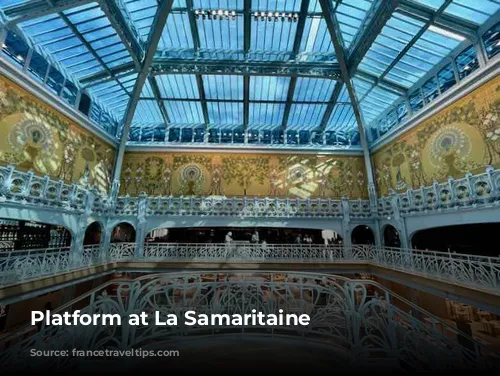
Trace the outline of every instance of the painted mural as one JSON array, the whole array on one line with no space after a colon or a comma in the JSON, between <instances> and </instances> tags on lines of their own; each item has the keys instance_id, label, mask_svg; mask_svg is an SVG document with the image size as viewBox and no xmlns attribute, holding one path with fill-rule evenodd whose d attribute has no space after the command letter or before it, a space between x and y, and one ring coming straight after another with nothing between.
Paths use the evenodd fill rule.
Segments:
<instances>
[{"instance_id":1,"label":"painted mural","mask_svg":"<svg viewBox=\"0 0 500 376\"><path fill-rule=\"evenodd\" d=\"M343 156L242 154L161 153L131 152L125 154L121 178L121 194L135 196L143 192L149 195L176 196L228 196L311 198L335 198L346 197L354 199L367 197L365 170L362 156L347 157Z\"/></svg>"},{"instance_id":2,"label":"painted mural","mask_svg":"<svg viewBox=\"0 0 500 376\"><path fill-rule=\"evenodd\" d=\"M87 187L92 185L103 192L107 192L110 185L115 154L114 148L83 130L64 116L44 104L0 74L0 165L15 165L18 170L25 171L31 170L37 175L43 176L48 175L55 179L61 179L68 183L77 183Z\"/></svg>"},{"instance_id":3,"label":"painted mural","mask_svg":"<svg viewBox=\"0 0 500 376\"><path fill-rule=\"evenodd\" d=\"M434 180L441 182L446 181L449 177L456 178L463 178L468 171L474 174L484 172L487 165L500 168L500 77L497 77L413 129L394 142L374 153L373 158L378 189L378 194L385 195L391 190L399 191L431 185Z\"/></svg>"}]
</instances>

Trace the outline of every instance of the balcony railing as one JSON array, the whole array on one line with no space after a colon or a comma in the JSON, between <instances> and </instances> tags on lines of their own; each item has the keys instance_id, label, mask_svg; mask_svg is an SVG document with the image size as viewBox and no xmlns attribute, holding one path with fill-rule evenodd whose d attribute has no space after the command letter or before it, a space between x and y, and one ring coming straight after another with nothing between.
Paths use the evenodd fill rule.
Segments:
<instances>
[{"instance_id":1,"label":"balcony railing","mask_svg":"<svg viewBox=\"0 0 500 376\"><path fill-rule=\"evenodd\" d=\"M491 167L487 167L485 173L475 175L468 173L464 178L458 179L450 178L447 182L441 183L436 182L430 186L422 187L418 189L409 189L408 191L401 193L392 192L390 196L383 197L378 200L378 210L379 216L385 217L393 215L395 210L398 210L401 215L408 215L425 212L453 210L471 208L478 208L486 206L493 206L500 207L500 170L496 170Z\"/></svg>"},{"instance_id":2,"label":"balcony railing","mask_svg":"<svg viewBox=\"0 0 500 376\"><path fill-rule=\"evenodd\" d=\"M97 246L85 246L82 253L72 253L66 248L6 252L0 253L0 283L5 286L11 284L63 273L92 266L123 261L176 262L259 263L283 263L298 264L317 263L334 265L341 263L352 263L376 265L387 268L415 274L497 293L500 286L500 258L441 252L381 247L367 245L341 246L309 245L294 245L200 244L145 243L141 255L136 255L137 243L112 243L107 251L102 250Z\"/></svg>"},{"instance_id":3,"label":"balcony railing","mask_svg":"<svg viewBox=\"0 0 500 376\"><path fill-rule=\"evenodd\" d=\"M360 199L355 200L343 199L313 198L235 197L150 197L144 194L134 197L125 196L119 197L114 201L92 187L85 188L77 184L70 184L47 177L38 177L32 172L19 172L12 166L4 167L0 166L0 202L5 201L16 204L30 204L78 212L82 211L111 217L124 216L137 216L142 218L156 216L227 216L251 218L350 218L367 219L394 216L396 212L403 217L421 213L439 212L469 208L500 207L500 171L488 167L485 173L474 175L468 174L462 179L450 179L446 182L398 193L391 191L390 195L379 198L375 213L368 200Z\"/></svg>"},{"instance_id":4,"label":"balcony railing","mask_svg":"<svg viewBox=\"0 0 500 376\"><path fill-rule=\"evenodd\" d=\"M121 330L103 328L99 325L77 326L42 326L38 332L23 340L17 340L15 332L1 343L7 348L0 357L1 369L17 368L21 365L35 368L50 365L58 367L77 367L80 360L88 363L89 359L69 358L30 357L30 349L85 349L98 350L106 348L119 349L139 348L170 339L181 340L236 333L254 336L299 338L301 342L314 341L328 346L344 355L352 367L364 362L391 361L394 366L410 369L491 368L496 365L494 353L471 337L375 282L368 280L353 280L340 276L299 272L281 273L266 271L218 272L190 272L147 275L133 280L110 281L52 312L52 314L72 313L78 308L82 314L116 314L124 318L139 307L152 318L159 311L161 321L165 321L166 314L176 314L179 319L176 326L151 326L129 327L128 319L123 321ZM184 324L184 313L189 310L207 314L249 314L254 307L265 315L278 313L281 308L284 313L309 314L310 322L307 327L281 326L264 328L260 326L202 325L188 326ZM464 347L462 339L466 339L471 346Z\"/></svg>"}]
</instances>

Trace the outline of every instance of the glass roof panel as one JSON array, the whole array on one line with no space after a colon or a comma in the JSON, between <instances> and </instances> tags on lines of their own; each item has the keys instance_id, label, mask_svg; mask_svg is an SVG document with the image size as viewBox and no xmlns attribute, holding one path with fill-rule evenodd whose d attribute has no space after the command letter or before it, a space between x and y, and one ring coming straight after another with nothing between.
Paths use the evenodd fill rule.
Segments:
<instances>
[{"instance_id":1,"label":"glass roof panel","mask_svg":"<svg viewBox=\"0 0 500 376\"><path fill-rule=\"evenodd\" d=\"M175 124L196 125L203 124L204 122L203 114L201 106L201 102L197 101L164 101L164 105L169 116L170 123Z\"/></svg>"},{"instance_id":2,"label":"glass roof panel","mask_svg":"<svg viewBox=\"0 0 500 376\"><path fill-rule=\"evenodd\" d=\"M302 77L297 79L297 81L293 98L294 101L328 102L329 101L334 88L336 82L334 80L315 78L304 78Z\"/></svg>"},{"instance_id":3,"label":"glass roof panel","mask_svg":"<svg viewBox=\"0 0 500 376\"><path fill-rule=\"evenodd\" d=\"M283 22L257 18L252 17L250 45L250 58L261 60L287 60L292 57L293 47L297 29L297 22L293 22L287 21Z\"/></svg>"},{"instance_id":4,"label":"glass roof panel","mask_svg":"<svg viewBox=\"0 0 500 376\"><path fill-rule=\"evenodd\" d=\"M166 98L181 99L200 99L199 92L195 75L191 75L178 74L174 75L160 75L155 77L160 93L161 98L168 99Z\"/></svg>"},{"instance_id":5,"label":"glass roof panel","mask_svg":"<svg viewBox=\"0 0 500 376\"><path fill-rule=\"evenodd\" d=\"M150 125L156 125L164 122L160 109L157 102L153 100L140 100L137 105L137 108L134 114L134 117L132 122L132 126L140 126L142 127Z\"/></svg>"},{"instance_id":6,"label":"glass roof panel","mask_svg":"<svg viewBox=\"0 0 500 376\"><path fill-rule=\"evenodd\" d=\"M169 15L157 48L158 50L177 49L190 49L194 48L193 40L189 25L189 20L187 12L173 12Z\"/></svg>"},{"instance_id":7,"label":"glass roof panel","mask_svg":"<svg viewBox=\"0 0 500 376\"><path fill-rule=\"evenodd\" d=\"M439 9L444 3L445 0L409 0L412 2L424 5L435 10Z\"/></svg>"},{"instance_id":8,"label":"glass roof panel","mask_svg":"<svg viewBox=\"0 0 500 376\"><path fill-rule=\"evenodd\" d=\"M205 95L207 99L232 100L243 100L243 76L219 75L207 75L202 77L205 91Z\"/></svg>"},{"instance_id":9,"label":"glass roof panel","mask_svg":"<svg viewBox=\"0 0 500 376\"><path fill-rule=\"evenodd\" d=\"M243 123L243 103L239 102L208 102L207 105L210 124L217 125L232 126L235 128L241 126Z\"/></svg>"},{"instance_id":10,"label":"glass roof panel","mask_svg":"<svg viewBox=\"0 0 500 376\"><path fill-rule=\"evenodd\" d=\"M359 69L367 71L380 76L395 60L398 55L411 41L424 25L423 22L417 21L398 12L394 12L392 16L388 21L359 65Z\"/></svg>"},{"instance_id":11,"label":"glass roof panel","mask_svg":"<svg viewBox=\"0 0 500 376\"><path fill-rule=\"evenodd\" d=\"M452 3L447 6L444 13L467 20L479 25L487 21L490 16L491 16L500 9L500 4L498 1L486 0L453 0Z\"/></svg>"},{"instance_id":12,"label":"glass roof panel","mask_svg":"<svg viewBox=\"0 0 500 376\"><path fill-rule=\"evenodd\" d=\"M290 113L287 126L287 130L312 130L320 126L324 113L326 109L327 105L319 104L292 104L291 106Z\"/></svg>"},{"instance_id":13,"label":"glass roof panel","mask_svg":"<svg viewBox=\"0 0 500 376\"><path fill-rule=\"evenodd\" d=\"M357 33L363 25L363 23L367 16L368 12L373 5L374 1L372 0L344 0L336 2L336 14L345 49L349 49L353 40Z\"/></svg>"},{"instance_id":14,"label":"glass roof panel","mask_svg":"<svg viewBox=\"0 0 500 376\"><path fill-rule=\"evenodd\" d=\"M305 22L304 30L300 46L298 60L307 61L336 61L333 44L324 18L319 15L308 15Z\"/></svg>"},{"instance_id":15,"label":"glass roof panel","mask_svg":"<svg viewBox=\"0 0 500 376\"><path fill-rule=\"evenodd\" d=\"M281 126L283 119L285 108L285 103L249 103L249 128L255 130L264 129Z\"/></svg>"},{"instance_id":16,"label":"glass roof panel","mask_svg":"<svg viewBox=\"0 0 500 376\"><path fill-rule=\"evenodd\" d=\"M202 51L202 57L213 59L243 59L243 42L244 38L243 27L243 18L242 14L237 14L234 20L232 18L219 20L205 19L201 18L196 20L200 42L200 47ZM190 24L185 24L186 29ZM177 43L177 48L180 46Z\"/></svg>"},{"instance_id":17,"label":"glass roof panel","mask_svg":"<svg viewBox=\"0 0 500 376\"><path fill-rule=\"evenodd\" d=\"M251 76L250 79L250 96L249 100L283 101L286 101L290 81L290 77L264 76Z\"/></svg>"}]
</instances>

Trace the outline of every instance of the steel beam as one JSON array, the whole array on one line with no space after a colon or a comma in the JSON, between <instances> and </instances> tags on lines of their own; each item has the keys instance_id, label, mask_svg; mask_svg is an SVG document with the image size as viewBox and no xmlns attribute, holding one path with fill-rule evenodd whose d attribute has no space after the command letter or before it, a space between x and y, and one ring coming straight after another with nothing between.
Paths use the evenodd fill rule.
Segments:
<instances>
[{"instance_id":1,"label":"steel beam","mask_svg":"<svg viewBox=\"0 0 500 376\"><path fill-rule=\"evenodd\" d=\"M109 20L112 26L116 31L122 42L130 53L138 71L141 67L142 61L144 57L144 51L140 41L140 36L137 30L135 29L125 6L122 2L122 0L100 0L99 5Z\"/></svg>"},{"instance_id":2,"label":"steel beam","mask_svg":"<svg viewBox=\"0 0 500 376\"><path fill-rule=\"evenodd\" d=\"M470 39L474 39L478 29L478 25L460 18L439 12L439 14L434 10L416 2L405 0L400 0L399 2L398 11L406 16L416 19L422 22L425 22L432 18L435 25L449 31Z\"/></svg>"},{"instance_id":3,"label":"steel beam","mask_svg":"<svg viewBox=\"0 0 500 376\"><path fill-rule=\"evenodd\" d=\"M194 74L211 75L276 76L307 77L313 77L340 80L340 75L339 65L336 63L329 63L281 62L236 61L192 60L179 60L160 58L156 58L151 67L152 75L171 74ZM83 87L87 87L94 86L108 81L112 78L108 72L104 71L88 76L79 80ZM110 69L115 76L126 74L134 70L134 63L127 63Z\"/></svg>"},{"instance_id":4,"label":"steel beam","mask_svg":"<svg viewBox=\"0 0 500 376\"><path fill-rule=\"evenodd\" d=\"M115 200L117 196L119 188L121 169L127 141L130 129L143 87L148 77L153 59L164 28L174 0L163 0L158 6L156 13L148 39L145 57L140 71L138 74L134 88L126 110L123 122L123 131L121 137L120 144L117 153L113 174L113 183L112 190L110 195L111 201Z\"/></svg>"},{"instance_id":5,"label":"steel beam","mask_svg":"<svg viewBox=\"0 0 500 376\"><path fill-rule=\"evenodd\" d=\"M195 50L195 54L199 54L200 45L200 41L198 29L194 12L193 0L186 0L187 10L190 28L193 41L193 45ZM196 79L199 96L201 104L202 112L204 119L205 126L205 130L208 131L209 118L203 80L201 75L197 73Z\"/></svg>"},{"instance_id":6,"label":"steel beam","mask_svg":"<svg viewBox=\"0 0 500 376\"><path fill-rule=\"evenodd\" d=\"M251 0L244 0L244 37L243 35L244 43L244 55L247 59L250 49L251 45L251 22L252 18L251 13ZM243 124L244 138L246 143L248 140L247 132L249 123L250 109L250 105L249 101L250 95L250 76L244 76L243 81L243 97L244 101L243 110Z\"/></svg>"},{"instance_id":7,"label":"steel beam","mask_svg":"<svg viewBox=\"0 0 500 376\"><path fill-rule=\"evenodd\" d=\"M69 9L77 7L94 2L96 0L52 0L50 3L45 0L37 0L33 1L29 1L21 4L8 7L2 11L7 19L6 26L13 26L17 24L48 15L65 11Z\"/></svg>"},{"instance_id":8,"label":"steel beam","mask_svg":"<svg viewBox=\"0 0 500 376\"><path fill-rule=\"evenodd\" d=\"M169 124L170 120L165 106L163 100L161 100L161 94L155 78L153 77L148 77L148 80L154 96L154 100L156 101L161 113L164 120L165 124Z\"/></svg>"},{"instance_id":9,"label":"steel beam","mask_svg":"<svg viewBox=\"0 0 500 376\"><path fill-rule=\"evenodd\" d=\"M333 43L335 52L338 60L343 81L344 81L352 106L355 117L358 125L358 129L363 150L368 184L368 190L371 206L371 212L377 212L377 203L376 188L374 180L373 168L364 127L364 123L353 84L352 84L348 69L346 56L340 32L337 28L339 24L337 20L333 6L330 0L319 0L327 27Z\"/></svg>"},{"instance_id":10,"label":"steel beam","mask_svg":"<svg viewBox=\"0 0 500 376\"><path fill-rule=\"evenodd\" d=\"M334 88L328 105L325 111L324 115L320 124L320 128L321 132L324 132L326 128L327 124L336 105L342 88L342 82L337 82Z\"/></svg>"},{"instance_id":11,"label":"steel beam","mask_svg":"<svg viewBox=\"0 0 500 376\"><path fill-rule=\"evenodd\" d=\"M296 57L299 53L307 16L310 0L302 0L299 16L299 18L293 46L294 57ZM292 77L290 80L284 112L281 127L282 132L283 130L284 143L288 142L287 141L286 130L293 100L293 98L297 82L297 77Z\"/></svg>"},{"instance_id":12,"label":"steel beam","mask_svg":"<svg viewBox=\"0 0 500 376\"><path fill-rule=\"evenodd\" d=\"M373 14L368 15L365 21L357 34L356 34L348 61L348 65L351 78L355 74L360 63L375 40L380 33L387 22L391 17L394 11L398 7L399 0L378 0L373 6L372 10Z\"/></svg>"}]
</instances>

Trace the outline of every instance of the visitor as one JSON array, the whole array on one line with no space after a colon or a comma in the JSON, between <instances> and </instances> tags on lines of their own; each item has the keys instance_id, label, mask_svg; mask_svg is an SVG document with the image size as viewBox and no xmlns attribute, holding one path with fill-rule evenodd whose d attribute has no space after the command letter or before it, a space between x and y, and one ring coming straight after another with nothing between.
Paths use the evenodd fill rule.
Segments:
<instances>
[{"instance_id":1,"label":"visitor","mask_svg":"<svg viewBox=\"0 0 500 376\"><path fill-rule=\"evenodd\" d=\"M301 244L302 242L301 236L299 233L295 239L294 243L297 244Z\"/></svg>"},{"instance_id":2,"label":"visitor","mask_svg":"<svg viewBox=\"0 0 500 376\"><path fill-rule=\"evenodd\" d=\"M231 243L233 242L232 233L230 230L226 235L225 238L226 256L226 257L230 257L229 256L231 252Z\"/></svg>"},{"instance_id":3,"label":"visitor","mask_svg":"<svg viewBox=\"0 0 500 376\"><path fill-rule=\"evenodd\" d=\"M251 242L252 244L256 244L259 243L259 236L258 231L254 231L254 232L251 237Z\"/></svg>"}]
</instances>

